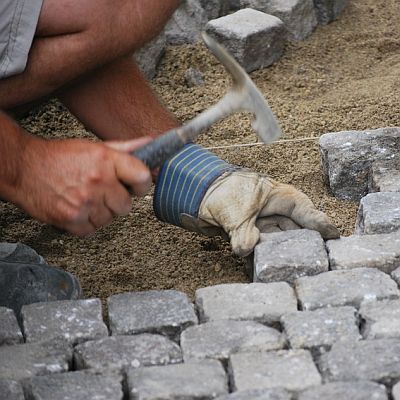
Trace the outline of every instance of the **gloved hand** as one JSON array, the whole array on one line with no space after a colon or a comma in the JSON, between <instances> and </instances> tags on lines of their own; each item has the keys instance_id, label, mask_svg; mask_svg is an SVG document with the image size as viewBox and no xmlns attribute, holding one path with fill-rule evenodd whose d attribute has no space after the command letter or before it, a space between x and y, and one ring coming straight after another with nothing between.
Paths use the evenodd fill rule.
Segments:
<instances>
[{"instance_id":1,"label":"gloved hand","mask_svg":"<svg viewBox=\"0 0 400 400\"><path fill-rule=\"evenodd\" d=\"M162 220L210 236L225 233L229 238L233 251L240 256L245 256L252 252L258 241L262 225L277 226L284 230L301 227L319 231L324 239L331 239L339 237L339 232L323 212L318 211L307 196L290 185L279 183L263 175L236 167L226 163L213 154L195 145L187 145L183 150L162 166L156 186L154 205L157 217Z\"/></svg>"}]
</instances>

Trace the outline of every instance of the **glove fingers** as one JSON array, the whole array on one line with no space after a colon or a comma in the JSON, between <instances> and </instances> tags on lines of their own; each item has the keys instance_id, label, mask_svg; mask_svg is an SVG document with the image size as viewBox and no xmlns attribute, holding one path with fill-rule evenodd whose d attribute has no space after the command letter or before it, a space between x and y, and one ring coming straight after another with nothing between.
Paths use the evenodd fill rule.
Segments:
<instances>
[{"instance_id":1,"label":"glove fingers","mask_svg":"<svg viewBox=\"0 0 400 400\"><path fill-rule=\"evenodd\" d=\"M259 240L260 234L259 229L255 226L255 222L253 218L252 219L244 222L238 227L229 232L231 242L231 246L235 254L239 256L244 257L251 253Z\"/></svg>"}]
</instances>

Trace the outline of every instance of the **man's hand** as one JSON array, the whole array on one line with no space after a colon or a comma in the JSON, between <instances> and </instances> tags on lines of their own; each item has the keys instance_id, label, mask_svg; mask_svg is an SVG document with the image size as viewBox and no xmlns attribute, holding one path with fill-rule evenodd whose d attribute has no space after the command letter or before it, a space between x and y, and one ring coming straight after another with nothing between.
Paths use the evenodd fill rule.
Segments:
<instances>
[{"instance_id":1,"label":"man's hand","mask_svg":"<svg viewBox=\"0 0 400 400\"><path fill-rule=\"evenodd\" d=\"M127 154L151 140L146 138L124 142L97 143L76 139L49 141L30 136L26 142L22 154L14 156L19 157L20 175L16 182L15 190L7 199L19 206L34 218L81 236L92 233L98 228L111 222L114 216L128 214L131 208L131 197L128 187L137 196L144 196L151 187L151 173L142 162Z\"/></svg>"}]
</instances>

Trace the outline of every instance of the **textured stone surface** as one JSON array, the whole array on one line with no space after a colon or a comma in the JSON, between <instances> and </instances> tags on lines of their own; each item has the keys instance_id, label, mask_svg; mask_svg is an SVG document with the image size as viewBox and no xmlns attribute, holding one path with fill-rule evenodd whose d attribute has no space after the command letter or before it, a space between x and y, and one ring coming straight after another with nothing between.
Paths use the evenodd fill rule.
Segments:
<instances>
[{"instance_id":1,"label":"textured stone surface","mask_svg":"<svg viewBox=\"0 0 400 400\"><path fill-rule=\"evenodd\" d=\"M219 397L215 400L291 400L292 397L286 390L277 388L270 389L262 389L246 390L225 395Z\"/></svg>"},{"instance_id":2,"label":"textured stone surface","mask_svg":"<svg viewBox=\"0 0 400 400\"><path fill-rule=\"evenodd\" d=\"M18 382L12 380L6 379L1 379L0 377L0 398L6 400L25 400L24 395L22 387Z\"/></svg>"},{"instance_id":3,"label":"textured stone surface","mask_svg":"<svg viewBox=\"0 0 400 400\"><path fill-rule=\"evenodd\" d=\"M22 344L11 346L4 346L0 347L0 378L19 380L32 377L36 375L41 375L57 373L67 371L72 358L72 348L64 342L52 342L50 343L43 342L39 343L34 343Z\"/></svg>"},{"instance_id":4,"label":"textured stone surface","mask_svg":"<svg viewBox=\"0 0 400 400\"><path fill-rule=\"evenodd\" d=\"M75 347L74 354L75 364L78 369L92 368L99 370L105 369L110 370L121 370L130 367L137 368L147 366L162 365L182 362L182 355L180 347L175 343L161 335L147 334L141 334L132 336L114 336L84 343Z\"/></svg>"},{"instance_id":5,"label":"textured stone surface","mask_svg":"<svg viewBox=\"0 0 400 400\"><path fill-rule=\"evenodd\" d=\"M381 193L381 192L368 194L364 197L361 200L357 216L356 227L356 233L361 234L377 234L394 232L400 229L400 193L394 192Z\"/></svg>"},{"instance_id":6,"label":"textured stone surface","mask_svg":"<svg viewBox=\"0 0 400 400\"><path fill-rule=\"evenodd\" d=\"M363 300L395 299L399 297L400 293L396 283L386 274L378 270L370 268L356 268L358 269L329 271L313 277L300 278L295 282L295 287L301 306L303 310L311 310L323 307L351 305L358 308Z\"/></svg>"},{"instance_id":7,"label":"textured stone surface","mask_svg":"<svg viewBox=\"0 0 400 400\"><path fill-rule=\"evenodd\" d=\"M373 382L363 381L353 382L334 382L308 389L299 395L298 400L368 400L388 400L388 398L385 386Z\"/></svg>"},{"instance_id":8,"label":"textured stone surface","mask_svg":"<svg viewBox=\"0 0 400 400\"><path fill-rule=\"evenodd\" d=\"M282 349L286 342L284 337L279 331L256 322L248 321L213 321L186 329L181 336L181 345L185 361L196 359L213 358L221 360L227 359L231 354L244 351L265 351Z\"/></svg>"},{"instance_id":9,"label":"textured stone surface","mask_svg":"<svg viewBox=\"0 0 400 400\"><path fill-rule=\"evenodd\" d=\"M315 7L316 9L318 22L323 25L325 25L335 20L342 11L346 6L350 0L314 0Z\"/></svg>"},{"instance_id":10,"label":"textured stone surface","mask_svg":"<svg viewBox=\"0 0 400 400\"><path fill-rule=\"evenodd\" d=\"M203 322L214 320L224 320L228 319L239 320L252 320L264 323L271 324L277 323L282 315L297 310L297 301L293 289L286 283L281 282L266 284L262 283L242 284L227 284L219 285L198 289L195 295L196 302L199 312L200 320Z\"/></svg>"},{"instance_id":11,"label":"textured stone surface","mask_svg":"<svg viewBox=\"0 0 400 400\"><path fill-rule=\"evenodd\" d=\"M400 155L398 155L392 159L384 161L377 161L372 164L371 169L369 184L369 192L400 192Z\"/></svg>"},{"instance_id":12,"label":"textured stone surface","mask_svg":"<svg viewBox=\"0 0 400 400\"><path fill-rule=\"evenodd\" d=\"M270 233L261 235L266 240L261 240L254 250L254 281L263 282L274 282L285 281L292 284L298 277L313 275L328 271L329 267L328 257L323 240L319 232L304 229Z\"/></svg>"},{"instance_id":13,"label":"textured stone surface","mask_svg":"<svg viewBox=\"0 0 400 400\"><path fill-rule=\"evenodd\" d=\"M333 308L326 308L313 311L300 311L282 316L281 321L291 347L296 348L314 349L320 347L329 347L338 341L347 340L357 340L361 339L358 327L358 322L355 308L351 307L335 307Z\"/></svg>"},{"instance_id":14,"label":"textured stone surface","mask_svg":"<svg viewBox=\"0 0 400 400\"><path fill-rule=\"evenodd\" d=\"M185 76L185 82L188 87L190 87L199 86L204 84L204 80L203 75L198 69L192 68L190 68L186 71Z\"/></svg>"},{"instance_id":15,"label":"textured stone surface","mask_svg":"<svg viewBox=\"0 0 400 400\"><path fill-rule=\"evenodd\" d=\"M24 384L29 395L30 400L87 400L91 399L100 400L123 400L122 383L121 385L122 378L115 375L98 375L89 373L82 371L76 371L61 374L57 374L49 376L41 376L32 378Z\"/></svg>"},{"instance_id":16,"label":"textured stone surface","mask_svg":"<svg viewBox=\"0 0 400 400\"><path fill-rule=\"evenodd\" d=\"M206 31L223 45L235 58L247 72L249 72L269 66L278 60L283 53L286 40L286 32L282 21L278 18L253 9L247 8L234 13L208 22L206 26Z\"/></svg>"},{"instance_id":17,"label":"textured stone surface","mask_svg":"<svg viewBox=\"0 0 400 400\"><path fill-rule=\"evenodd\" d=\"M23 342L23 338L22 333L19 327L14 311L5 307L0 307L0 346L5 345L9 345L21 343Z\"/></svg>"},{"instance_id":18,"label":"textured stone surface","mask_svg":"<svg viewBox=\"0 0 400 400\"><path fill-rule=\"evenodd\" d=\"M210 20L215 19L224 15L228 13L229 9L228 1L224 0L200 0L201 5L205 11L208 19Z\"/></svg>"},{"instance_id":19,"label":"textured stone surface","mask_svg":"<svg viewBox=\"0 0 400 400\"><path fill-rule=\"evenodd\" d=\"M160 367L152 367L129 370L127 376L128 380L129 394L131 400L156 400L163 399L174 400L211 399L228 392L227 381L226 374L222 366L218 361L212 360L206 360L196 363L190 363L171 365Z\"/></svg>"},{"instance_id":20,"label":"textured stone surface","mask_svg":"<svg viewBox=\"0 0 400 400\"><path fill-rule=\"evenodd\" d=\"M363 320L362 331L364 337L368 339L393 338L400 338L400 300L383 300L378 302L362 302L360 309L360 314Z\"/></svg>"},{"instance_id":21,"label":"textured stone surface","mask_svg":"<svg viewBox=\"0 0 400 400\"><path fill-rule=\"evenodd\" d=\"M400 379L400 339L380 339L378 340L366 340L355 342L349 342L337 343L333 345L330 352L323 355L320 360L320 366L324 378L330 381L344 381L369 380L386 384L392 384Z\"/></svg>"},{"instance_id":22,"label":"textured stone surface","mask_svg":"<svg viewBox=\"0 0 400 400\"><path fill-rule=\"evenodd\" d=\"M164 33L162 33L135 53L134 57L136 61L144 75L148 79L152 79L156 76L157 68L164 54L166 46L166 38Z\"/></svg>"},{"instance_id":23,"label":"textured stone surface","mask_svg":"<svg viewBox=\"0 0 400 400\"><path fill-rule=\"evenodd\" d=\"M400 400L400 382L399 382L393 386L392 391L393 400Z\"/></svg>"},{"instance_id":24,"label":"textured stone surface","mask_svg":"<svg viewBox=\"0 0 400 400\"><path fill-rule=\"evenodd\" d=\"M228 369L230 374L231 383L234 390L245 390L257 388L272 388L277 387L286 389L290 391L301 391L321 383L321 377L313 361L310 353L305 350L284 350L276 352L242 353L234 354L230 357Z\"/></svg>"},{"instance_id":25,"label":"textured stone surface","mask_svg":"<svg viewBox=\"0 0 400 400\"><path fill-rule=\"evenodd\" d=\"M187 327L197 323L197 318L192 304L184 293L173 290L165 290L163 291L153 291L126 293L112 296L108 298L108 304L110 327L113 335L118 335L142 333L146 332L151 333L159 333L164 334L173 339L179 338L181 331Z\"/></svg>"},{"instance_id":26,"label":"textured stone surface","mask_svg":"<svg viewBox=\"0 0 400 400\"><path fill-rule=\"evenodd\" d=\"M370 168L373 162L384 160L390 160L398 154L398 150L400 146L400 128L382 128L377 130L367 131L350 131L324 134L320 138L320 149L324 174L329 185L334 195L343 199L347 199L358 200L368 192L368 184Z\"/></svg>"},{"instance_id":27,"label":"textured stone surface","mask_svg":"<svg viewBox=\"0 0 400 400\"><path fill-rule=\"evenodd\" d=\"M184 0L168 22L165 28L165 32L167 43L177 45L188 43L193 43L201 40L200 35L208 20L206 12L200 4L199 0Z\"/></svg>"},{"instance_id":28,"label":"textured stone surface","mask_svg":"<svg viewBox=\"0 0 400 400\"><path fill-rule=\"evenodd\" d=\"M392 279L396 281L395 282L400 286L400 268L398 268L392 272L391 275Z\"/></svg>"},{"instance_id":29,"label":"textured stone surface","mask_svg":"<svg viewBox=\"0 0 400 400\"><path fill-rule=\"evenodd\" d=\"M31 263L45 264L45 260L35 250L24 244L19 242L18 243L0 242L0 261L8 262L12 262Z\"/></svg>"},{"instance_id":30,"label":"textured stone surface","mask_svg":"<svg viewBox=\"0 0 400 400\"><path fill-rule=\"evenodd\" d=\"M24 334L27 342L33 342L43 340L62 339L73 344L79 343L88 340L106 336L108 335L108 330L102 319L101 303L99 299L86 299L88 300L60 301L37 303L23 306L21 312L23 320L23 324Z\"/></svg>"},{"instance_id":31,"label":"textured stone surface","mask_svg":"<svg viewBox=\"0 0 400 400\"><path fill-rule=\"evenodd\" d=\"M327 241L326 244L329 254L330 268L334 270L349 269L366 267L379 269L384 272L389 273L400 267L400 231L395 233L374 235L355 235L347 237L341 237L340 239Z\"/></svg>"}]
</instances>

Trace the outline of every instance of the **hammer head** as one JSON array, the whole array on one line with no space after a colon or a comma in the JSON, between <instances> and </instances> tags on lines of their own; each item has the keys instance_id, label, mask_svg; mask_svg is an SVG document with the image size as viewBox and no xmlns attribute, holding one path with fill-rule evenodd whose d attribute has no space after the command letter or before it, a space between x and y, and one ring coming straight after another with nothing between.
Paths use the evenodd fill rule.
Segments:
<instances>
[{"instance_id":1,"label":"hammer head","mask_svg":"<svg viewBox=\"0 0 400 400\"><path fill-rule=\"evenodd\" d=\"M265 98L244 69L238 63L227 51L227 50L211 37L203 32L202 35L205 43L209 49L221 63L233 78L233 86L225 96L224 103L227 110L227 114L238 111L247 111L253 113L254 117L252 124L253 128L264 143L270 143L277 139L281 134L281 130L277 121Z\"/></svg>"}]
</instances>

